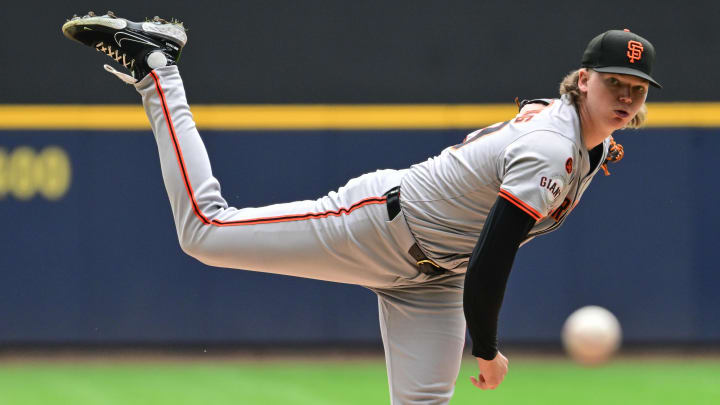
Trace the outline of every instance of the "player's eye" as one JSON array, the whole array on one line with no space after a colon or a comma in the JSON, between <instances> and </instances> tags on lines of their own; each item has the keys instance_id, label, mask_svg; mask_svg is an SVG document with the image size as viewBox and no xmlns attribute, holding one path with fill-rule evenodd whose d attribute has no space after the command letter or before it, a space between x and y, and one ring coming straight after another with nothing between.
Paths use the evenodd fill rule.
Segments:
<instances>
[{"instance_id":1,"label":"player's eye","mask_svg":"<svg viewBox=\"0 0 720 405\"><path fill-rule=\"evenodd\" d=\"M635 86L634 91L640 94L646 93L645 92L646 90L644 86Z\"/></svg>"},{"instance_id":2,"label":"player's eye","mask_svg":"<svg viewBox=\"0 0 720 405\"><path fill-rule=\"evenodd\" d=\"M609 77L608 79L608 83L611 85L615 86L619 84L619 81L614 77Z\"/></svg>"}]
</instances>

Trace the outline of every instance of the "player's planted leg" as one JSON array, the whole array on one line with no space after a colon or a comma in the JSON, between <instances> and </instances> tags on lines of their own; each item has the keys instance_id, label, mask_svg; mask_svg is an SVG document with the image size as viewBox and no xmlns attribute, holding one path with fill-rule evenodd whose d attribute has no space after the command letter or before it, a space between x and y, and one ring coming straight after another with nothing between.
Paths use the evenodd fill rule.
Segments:
<instances>
[{"instance_id":1,"label":"player's planted leg","mask_svg":"<svg viewBox=\"0 0 720 405\"><path fill-rule=\"evenodd\" d=\"M91 12L82 17L74 17L66 22L61 29L66 37L91 47L109 56L131 72L132 76L117 71L106 64L104 68L129 84L133 84L145 77L152 70L161 67L173 65L179 60L182 49L187 41L185 30L180 22L169 22L157 17L145 22L133 22L116 16L109 10L106 15L98 16Z\"/></svg>"},{"instance_id":2,"label":"player's planted leg","mask_svg":"<svg viewBox=\"0 0 720 405\"><path fill-rule=\"evenodd\" d=\"M399 289L374 289L378 296L380 324L385 355L391 401L391 405L447 405L453 394L461 359L465 338L466 323L463 315L462 298L463 274L456 274L437 280L432 284Z\"/></svg>"}]
</instances>

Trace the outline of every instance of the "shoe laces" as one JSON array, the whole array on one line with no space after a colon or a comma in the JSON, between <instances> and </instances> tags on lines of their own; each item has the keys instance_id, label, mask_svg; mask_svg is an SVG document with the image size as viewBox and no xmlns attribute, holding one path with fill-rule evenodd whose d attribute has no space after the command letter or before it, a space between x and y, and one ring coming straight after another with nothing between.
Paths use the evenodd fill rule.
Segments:
<instances>
[{"instance_id":1,"label":"shoe laces","mask_svg":"<svg viewBox=\"0 0 720 405\"><path fill-rule=\"evenodd\" d=\"M135 85L138 81L138 80L132 76L129 75L118 71L116 70L112 67L106 64L105 63L104 68L107 72L108 72L114 75L121 80L126 83L130 85Z\"/></svg>"},{"instance_id":2,"label":"shoe laces","mask_svg":"<svg viewBox=\"0 0 720 405\"><path fill-rule=\"evenodd\" d=\"M108 44L104 44L104 42L100 42L95 45L96 50L105 54L110 57L117 62L121 64L126 68L132 71L134 64L135 60L127 58L125 53L120 53L120 50L117 48L113 49L112 45Z\"/></svg>"}]
</instances>

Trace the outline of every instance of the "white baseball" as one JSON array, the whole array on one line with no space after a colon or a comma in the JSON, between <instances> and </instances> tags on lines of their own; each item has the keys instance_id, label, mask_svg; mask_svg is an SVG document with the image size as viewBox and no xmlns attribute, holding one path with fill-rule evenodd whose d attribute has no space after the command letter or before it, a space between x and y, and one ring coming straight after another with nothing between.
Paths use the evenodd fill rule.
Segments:
<instances>
[{"instance_id":1,"label":"white baseball","mask_svg":"<svg viewBox=\"0 0 720 405\"><path fill-rule=\"evenodd\" d=\"M607 309L597 306L586 306L575 311L567 318L562 331L562 341L566 351L575 361L585 365L597 365L606 362L619 348L621 340L621 327L616 317Z\"/></svg>"}]
</instances>

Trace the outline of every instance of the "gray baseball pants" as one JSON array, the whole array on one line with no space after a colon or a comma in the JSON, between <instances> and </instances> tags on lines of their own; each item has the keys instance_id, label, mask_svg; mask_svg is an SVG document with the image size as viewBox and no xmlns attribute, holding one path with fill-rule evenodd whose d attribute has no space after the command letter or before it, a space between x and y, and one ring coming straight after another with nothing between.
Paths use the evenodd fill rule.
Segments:
<instances>
[{"instance_id":1,"label":"gray baseball pants","mask_svg":"<svg viewBox=\"0 0 720 405\"><path fill-rule=\"evenodd\" d=\"M170 202L180 245L186 253L208 265L288 275L365 286L377 293L379 305L380 323L392 404L447 404L452 395L459 368L465 335L465 322L462 309L462 291L463 275L454 273L433 277L420 273L408 250L415 242L402 212L389 222L383 193L400 183L404 170L382 170L353 179L338 190L318 199L271 205L266 207L237 209L229 206L221 195L219 182L213 177L207 152L196 128L177 66L157 69L135 85L140 94L157 142L163 178Z\"/></svg>"}]
</instances>

